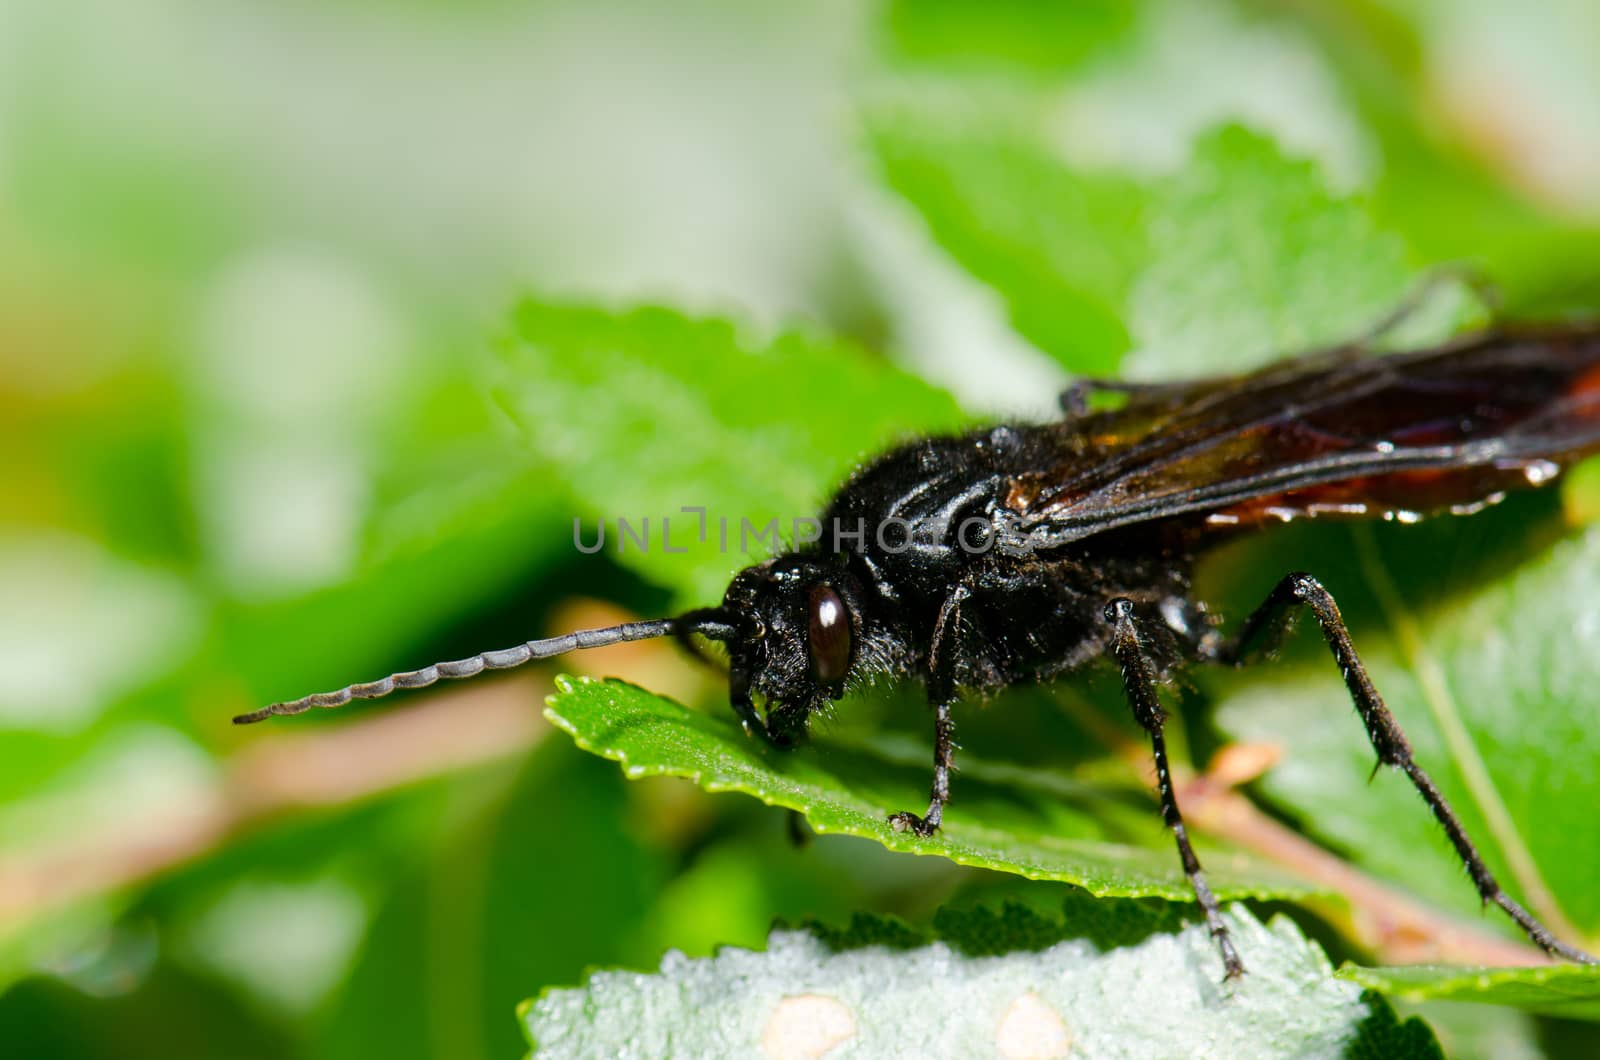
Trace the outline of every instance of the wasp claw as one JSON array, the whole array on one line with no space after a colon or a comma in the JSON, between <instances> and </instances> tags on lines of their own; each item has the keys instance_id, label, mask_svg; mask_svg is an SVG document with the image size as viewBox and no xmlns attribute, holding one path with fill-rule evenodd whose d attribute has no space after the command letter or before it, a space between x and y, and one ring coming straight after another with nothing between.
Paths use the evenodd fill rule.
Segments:
<instances>
[{"instance_id":1,"label":"wasp claw","mask_svg":"<svg viewBox=\"0 0 1600 1060\"><path fill-rule=\"evenodd\" d=\"M897 832L904 832L909 831L920 838L930 838L940 829L939 821L931 821L908 811L889 814L887 819L892 829Z\"/></svg>"}]
</instances>

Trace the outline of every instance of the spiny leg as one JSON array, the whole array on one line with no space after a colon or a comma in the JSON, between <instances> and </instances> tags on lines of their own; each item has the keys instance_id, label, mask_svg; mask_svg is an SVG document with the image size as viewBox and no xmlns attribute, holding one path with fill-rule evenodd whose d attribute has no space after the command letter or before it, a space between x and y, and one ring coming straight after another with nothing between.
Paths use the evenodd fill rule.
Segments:
<instances>
[{"instance_id":1,"label":"spiny leg","mask_svg":"<svg viewBox=\"0 0 1600 1060\"><path fill-rule=\"evenodd\" d=\"M786 833L790 846L796 849L801 849L809 845L813 834L808 827L806 818L801 812L789 809L786 820Z\"/></svg>"},{"instance_id":2,"label":"spiny leg","mask_svg":"<svg viewBox=\"0 0 1600 1060\"><path fill-rule=\"evenodd\" d=\"M890 814L887 820L895 831L909 831L922 838L931 837L941 826L943 809L950 797L949 779L956 747L950 701L936 703L934 770L928 810L924 817L907 811Z\"/></svg>"},{"instance_id":3,"label":"spiny leg","mask_svg":"<svg viewBox=\"0 0 1600 1060\"><path fill-rule=\"evenodd\" d=\"M1478 852L1458 817L1426 771L1415 760L1409 742L1378 692L1356 652L1334 598L1311 574L1296 572L1285 577L1245 623L1235 638L1210 651L1215 660L1238 667L1263 650L1269 651L1284 634L1298 607L1304 606L1315 615L1329 647L1343 673L1347 689L1361 717L1380 764L1398 767L1410 780L1445 831L1484 901L1496 904L1546 953L1586 964L1597 963L1595 957L1563 943L1503 890Z\"/></svg>"},{"instance_id":4,"label":"spiny leg","mask_svg":"<svg viewBox=\"0 0 1600 1060\"><path fill-rule=\"evenodd\" d=\"M1112 651L1120 666L1126 695L1136 718L1150 736L1154 758L1163 817L1175 838L1185 872L1222 956L1226 978L1234 979L1244 974L1244 968L1188 836L1176 798L1164 741L1164 712L1158 701L1156 669L1141 645L1131 600L1119 598L1106 605L1105 618L1113 624Z\"/></svg>"},{"instance_id":5,"label":"spiny leg","mask_svg":"<svg viewBox=\"0 0 1600 1060\"><path fill-rule=\"evenodd\" d=\"M1065 417L1071 419L1082 417L1091 411L1091 398L1097 394L1113 394L1124 395L1133 400L1152 402L1178 401L1193 385L1192 381L1145 382L1086 377L1075 380L1059 393L1057 399L1058 406Z\"/></svg>"},{"instance_id":6,"label":"spiny leg","mask_svg":"<svg viewBox=\"0 0 1600 1060\"><path fill-rule=\"evenodd\" d=\"M934 762L934 771L927 814L923 817L907 811L890 814L887 820L895 831L910 831L920 837L930 837L940 828L944 807L950 799L950 774L954 768L955 730L951 712L955 697L951 635L959 626L961 604L971 592L965 584L956 587L943 603L936 621L929 652L930 683L929 690L936 711Z\"/></svg>"}]
</instances>

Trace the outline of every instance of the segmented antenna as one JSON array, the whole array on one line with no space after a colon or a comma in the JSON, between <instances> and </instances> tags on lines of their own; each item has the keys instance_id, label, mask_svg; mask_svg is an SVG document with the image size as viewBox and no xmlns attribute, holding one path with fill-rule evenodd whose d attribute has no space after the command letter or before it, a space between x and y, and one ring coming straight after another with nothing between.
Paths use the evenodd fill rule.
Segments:
<instances>
[{"instance_id":1,"label":"segmented antenna","mask_svg":"<svg viewBox=\"0 0 1600 1060\"><path fill-rule=\"evenodd\" d=\"M475 676L487 670L511 669L535 660L548 658L576 650L663 636L674 632L680 619L658 619L574 632L551 638L532 641L508 649L487 652L461 660L442 662L414 671L397 673L376 681L351 685L336 691L309 695L293 701L277 703L233 718L234 724L251 724L273 716L299 714L315 708L336 708L356 699L372 699L384 697L398 690L427 687L443 679L461 679Z\"/></svg>"}]
</instances>

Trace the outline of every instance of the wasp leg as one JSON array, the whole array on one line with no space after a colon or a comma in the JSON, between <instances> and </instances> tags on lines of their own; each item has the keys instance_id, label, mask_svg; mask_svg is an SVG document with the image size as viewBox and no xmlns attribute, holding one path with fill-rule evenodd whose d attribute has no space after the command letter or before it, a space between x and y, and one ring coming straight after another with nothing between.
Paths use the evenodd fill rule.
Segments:
<instances>
[{"instance_id":1,"label":"wasp leg","mask_svg":"<svg viewBox=\"0 0 1600 1060\"><path fill-rule=\"evenodd\" d=\"M1470 263L1455 262L1435 265L1424 272L1403 297L1391 310L1345 345L1357 350L1368 350L1414 317L1434 298L1452 284L1466 287L1492 318L1498 313L1503 298L1493 280Z\"/></svg>"},{"instance_id":2,"label":"wasp leg","mask_svg":"<svg viewBox=\"0 0 1600 1060\"><path fill-rule=\"evenodd\" d=\"M910 831L921 838L931 837L941 826L943 809L950 799L949 775L952 770L956 745L954 741L954 725L951 715L951 702L945 701L936 704L935 745L935 765L928 810L925 817L906 811L890 814L887 819L894 831Z\"/></svg>"},{"instance_id":3,"label":"wasp leg","mask_svg":"<svg viewBox=\"0 0 1600 1060\"><path fill-rule=\"evenodd\" d=\"M1113 626L1111 650L1120 666L1126 695L1136 718L1149 734L1155 762L1160 801L1164 819L1174 835L1183 866L1212 936L1220 950L1227 979L1237 979L1246 971L1220 913L1218 901L1208 885L1198 858L1193 849L1176 799L1163 734L1165 716L1157 695L1157 677L1155 667L1142 647L1131 601L1120 597L1106 606L1105 617Z\"/></svg>"},{"instance_id":4,"label":"wasp leg","mask_svg":"<svg viewBox=\"0 0 1600 1060\"><path fill-rule=\"evenodd\" d=\"M1217 661L1237 667L1276 645L1301 606L1310 610L1319 622L1325 639L1344 676L1347 688L1381 764L1396 767L1406 774L1445 831L1485 903L1497 904L1547 954L1586 964L1597 963L1595 957L1563 943L1501 888L1468 836L1463 825L1427 772L1415 761L1410 744L1378 692L1358 656L1334 598L1318 580L1306 573L1292 573L1282 580L1258 609L1247 619L1237 636L1208 653Z\"/></svg>"},{"instance_id":5,"label":"wasp leg","mask_svg":"<svg viewBox=\"0 0 1600 1060\"><path fill-rule=\"evenodd\" d=\"M950 798L950 773L954 770L955 729L951 711L955 697L951 635L959 626L961 604L971 592L967 585L957 586L943 603L936 621L930 647L930 692L936 712L933 780L931 786L929 807L924 817L905 810L888 815L888 822L895 831L910 831L921 838L931 837L941 826L943 810Z\"/></svg>"},{"instance_id":6,"label":"wasp leg","mask_svg":"<svg viewBox=\"0 0 1600 1060\"><path fill-rule=\"evenodd\" d=\"M1082 378L1074 381L1058 394L1058 405L1066 418L1073 419L1087 414L1090 410L1090 398L1096 394L1122 394L1138 402L1175 403L1194 385L1194 381L1150 382L1127 381L1096 378Z\"/></svg>"},{"instance_id":7,"label":"wasp leg","mask_svg":"<svg viewBox=\"0 0 1600 1060\"><path fill-rule=\"evenodd\" d=\"M809 830L805 816L798 811L789 810L786 821L786 835L791 846L796 849L801 849L809 845L813 833Z\"/></svg>"}]
</instances>

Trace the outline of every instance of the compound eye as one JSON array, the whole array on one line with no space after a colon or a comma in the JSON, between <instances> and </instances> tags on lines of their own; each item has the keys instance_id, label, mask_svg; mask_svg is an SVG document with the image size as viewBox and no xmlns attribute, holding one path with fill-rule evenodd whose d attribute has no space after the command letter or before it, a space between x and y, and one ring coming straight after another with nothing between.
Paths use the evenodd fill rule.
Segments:
<instances>
[{"instance_id":1,"label":"compound eye","mask_svg":"<svg viewBox=\"0 0 1600 1060\"><path fill-rule=\"evenodd\" d=\"M836 691L840 689L848 671L852 649L850 621L844 601L832 587L824 583L813 586L809 594L809 654L814 677L818 683Z\"/></svg>"}]
</instances>

